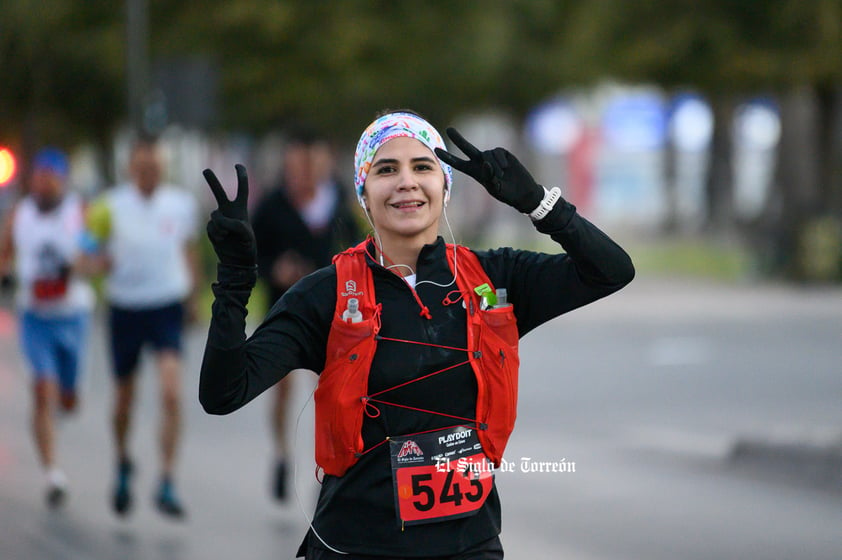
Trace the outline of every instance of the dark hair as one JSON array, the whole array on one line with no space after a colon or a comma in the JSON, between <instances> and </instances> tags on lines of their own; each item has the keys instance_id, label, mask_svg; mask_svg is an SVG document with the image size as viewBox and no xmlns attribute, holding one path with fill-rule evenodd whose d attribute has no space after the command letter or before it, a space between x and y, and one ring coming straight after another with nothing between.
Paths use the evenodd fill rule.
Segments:
<instances>
[{"instance_id":1,"label":"dark hair","mask_svg":"<svg viewBox=\"0 0 842 560\"><path fill-rule=\"evenodd\" d=\"M422 119L429 122L427 118L418 112L414 110L405 108L399 108L397 109L383 109L378 112L375 116L374 120L389 114L398 113L407 113L413 115Z\"/></svg>"},{"instance_id":2,"label":"dark hair","mask_svg":"<svg viewBox=\"0 0 842 560\"><path fill-rule=\"evenodd\" d=\"M147 134L141 134L134 139L131 146L131 153L133 154L138 151L144 149L151 149L153 150L157 148L159 144L157 137Z\"/></svg>"},{"instance_id":3,"label":"dark hair","mask_svg":"<svg viewBox=\"0 0 842 560\"><path fill-rule=\"evenodd\" d=\"M326 138L311 126L303 123L295 123L288 126L285 135L287 145L312 146L326 140Z\"/></svg>"}]
</instances>

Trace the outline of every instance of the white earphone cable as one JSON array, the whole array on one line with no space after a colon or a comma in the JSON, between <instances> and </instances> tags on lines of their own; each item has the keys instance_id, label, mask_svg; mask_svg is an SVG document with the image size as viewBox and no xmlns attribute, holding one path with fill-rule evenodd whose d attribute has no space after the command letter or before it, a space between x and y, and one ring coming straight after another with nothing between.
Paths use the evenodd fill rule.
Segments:
<instances>
[{"instance_id":1,"label":"white earphone cable","mask_svg":"<svg viewBox=\"0 0 842 560\"><path fill-rule=\"evenodd\" d=\"M293 488L297 503L302 514L307 521L310 529L323 545L333 552L340 554L348 554L348 553L332 547L321 537L314 527L312 520L305 511L298 489L297 470L297 461L293 461ZM300 421L304 411L307 407L309 403L313 398L316 388L314 387L298 414L296 418L294 433L294 448L299 450L298 440Z\"/></svg>"},{"instance_id":2,"label":"white earphone cable","mask_svg":"<svg viewBox=\"0 0 842 560\"><path fill-rule=\"evenodd\" d=\"M444 219L451 238L451 242L453 246L453 268L454 274L452 280L446 284L441 284L431 280L423 280L416 283L416 287L421 284L430 284L444 288L449 287L455 284L458 273L458 267L455 235L454 234L446 212L446 204L442 210L442 215ZM417 273L413 270L411 266L403 264L397 264L386 266L384 262L384 252L381 238L370 216L367 208L364 208L364 213L368 222L371 226L375 239L376 245L380 252L379 259L381 266L387 269L399 268L400 267L407 268L412 275Z\"/></svg>"}]
</instances>

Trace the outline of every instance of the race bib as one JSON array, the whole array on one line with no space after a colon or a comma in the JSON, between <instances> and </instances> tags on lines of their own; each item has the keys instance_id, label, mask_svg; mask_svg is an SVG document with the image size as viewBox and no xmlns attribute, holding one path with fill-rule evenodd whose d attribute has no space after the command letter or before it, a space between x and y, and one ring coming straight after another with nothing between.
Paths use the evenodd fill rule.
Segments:
<instances>
[{"instance_id":1,"label":"race bib","mask_svg":"<svg viewBox=\"0 0 842 560\"><path fill-rule=\"evenodd\" d=\"M438 522L475 514L482 506L492 489L494 476L491 462L484 455L474 427L456 427L423 434L390 438L390 449L396 506L399 519L404 525Z\"/></svg>"},{"instance_id":2,"label":"race bib","mask_svg":"<svg viewBox=\"0 0 842 560\"><path fill-rule=\"evenodd\" d=\"M32 294L36 301L47 302L56 300L66 295L68 287L68 278L65 276L55 278L48 278L36 279L32 284Z\"/></svg>"}]
</instances>

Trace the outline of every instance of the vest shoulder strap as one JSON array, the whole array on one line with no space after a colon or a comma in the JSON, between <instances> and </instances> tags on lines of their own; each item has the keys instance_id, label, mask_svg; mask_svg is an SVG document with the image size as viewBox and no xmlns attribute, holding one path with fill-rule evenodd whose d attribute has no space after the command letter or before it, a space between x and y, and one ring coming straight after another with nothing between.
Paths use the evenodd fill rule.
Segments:
<instances>
[{"instance_id":1,"label":"vest shoulder strap","mask_svg":"<svg viewBox=\"0 0 842 560\"><path fill-rule=\"evenodd\" d=\"M348 300L357 299L358 307L365 317L371 317L376 307L376 301L374 289L373 277L366 261L365 255L368 239L354 247L348 249L334 256L333 263L336 269L337 281L336 314L341 316L348 307Z\"/></svg>"},{"instance_id":2,"label":"vest shoulder strap","mask_svg":"<svg viewBox=\"0 0 842 560\"><path fill-rule=\"evenodd\" d=\"M457 285L464 294L472 299L476 296L477 302L479 297L474 291L475 288L483 284L488 284L492 291L495 289L487 274L481 265L477 255L470 249L461 245L447 244L448 252L451 252L455 246L456 252L456 273ZM447 260L452 272L454 265L452 258Z\"/></svg>"}]
</instances>

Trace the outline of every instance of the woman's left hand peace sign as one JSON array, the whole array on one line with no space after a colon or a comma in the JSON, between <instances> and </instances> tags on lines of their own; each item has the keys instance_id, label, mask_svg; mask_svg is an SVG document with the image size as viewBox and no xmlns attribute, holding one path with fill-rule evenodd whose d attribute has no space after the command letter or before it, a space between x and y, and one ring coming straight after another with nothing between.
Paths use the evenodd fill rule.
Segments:
<instances>
[{"instance_id":1,"label":"woman's left hand peace sign","mask_svg":"<svg viewBox=\"0 0 842 560\"><path fill-rule=\"evenodd\" d=\"M544 188L536 183L529 172L512 153L501 147L490 150L481 151L469 142L455 128L447 128L446 133L452 141L469 159L463 160L444 150L436 148L435 152L440 159L454 168L470 176L485 187L492 196L524 213L530 213L539 206L544 196Z\"/></svg>"}]
</instances>

